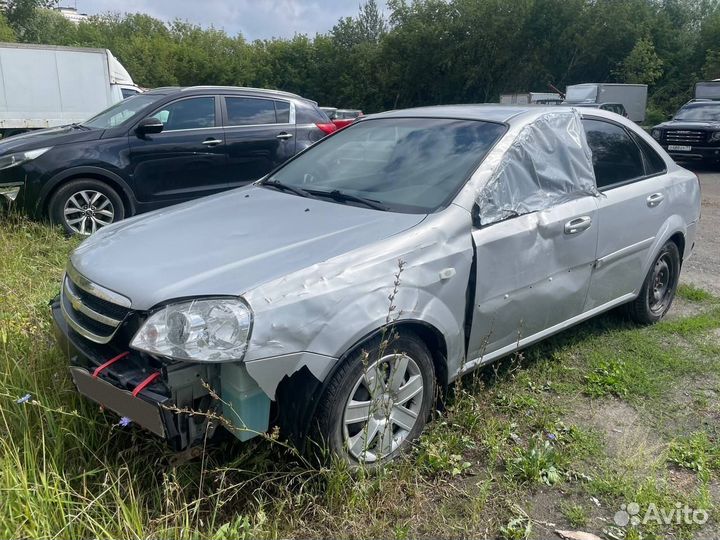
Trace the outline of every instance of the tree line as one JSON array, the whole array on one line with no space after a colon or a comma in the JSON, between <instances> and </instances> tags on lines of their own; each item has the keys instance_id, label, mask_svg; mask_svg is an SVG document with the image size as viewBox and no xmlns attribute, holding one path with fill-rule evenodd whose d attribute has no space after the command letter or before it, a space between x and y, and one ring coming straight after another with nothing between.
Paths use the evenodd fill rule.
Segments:
<instances>
[{"instance_id":1,"label":"tree line","mask_svg":"<svg viewBox=\"0 0 720 540\"><path fill-rule=\"evenodd\" d=\"M583 82L648 83L650 92L649 121L661 120L691 97L694 82L720 77L720 0L388 0L385 16L375 0L365 0L354 17L341 18L329 32L312 35L296 34L293 38L248 41L242 36L180 20L165 22L143 14L105 14L74 24L52 9L55 0L9 0L0 19L0 40L109 49L117 56L138 84L146 87L210 84L267 87L295 92L329 106L360 108L367 112L422 105L497 101L501 93L521 91L547 91L551 83L562 90L566 85Z\"/></svg>"}]
</instances>

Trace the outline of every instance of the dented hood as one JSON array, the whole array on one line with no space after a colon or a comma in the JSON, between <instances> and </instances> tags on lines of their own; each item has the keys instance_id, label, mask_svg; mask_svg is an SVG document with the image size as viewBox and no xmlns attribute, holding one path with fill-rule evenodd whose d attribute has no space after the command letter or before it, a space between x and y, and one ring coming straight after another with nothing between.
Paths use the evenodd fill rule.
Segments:
<instances>
[{"instance_id":1,"label":"dented hood","mask_svg":"<svg viewBox=\"0 0 720 540\"><path fill-rule=\"evenodd\" d=\"M250 186L132 218L100 230L75 250L70 260L75 269L92 281L129 298L134 309L148 309L161 302L182 297L206 295L239 295L261 284L396 234L421 222L426 215L395 213L301 197L265 188Z\"/></svg>"}]
</instances>

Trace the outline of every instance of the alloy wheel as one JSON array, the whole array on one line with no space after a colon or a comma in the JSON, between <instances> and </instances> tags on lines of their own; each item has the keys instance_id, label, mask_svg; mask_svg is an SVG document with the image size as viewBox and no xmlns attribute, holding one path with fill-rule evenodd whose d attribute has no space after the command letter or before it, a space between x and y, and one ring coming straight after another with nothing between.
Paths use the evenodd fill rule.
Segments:
<instances>
[{"instance_id":1,"label":"alloy wheel","mask_svg":"<svg viewBox=\"0 0 720 540\"><path fill-rule=\"evenodd\" d=\"M403 353L387 355L368 367L354 385L344 409L342 426L345 446L350 454L359 461L370 463L388 456L398 448L410 434L418 421L422 406L424 387L423 378L419 367L415 360Z\"/></svg>"},{"instance_id":2,"label":"alloy wheel","mask_svg":"<svg viewBox=\"0 0 720 540\"><path fill-rule=\"evenodd\" d=\"M64 218L68 227L78 234L83 235L90 235L106 225L113 223L115 215L114 208L109 198L101 192L94 190L83 190L73 194L66 200L63 211Z\"/></svg>"}]
</instances>

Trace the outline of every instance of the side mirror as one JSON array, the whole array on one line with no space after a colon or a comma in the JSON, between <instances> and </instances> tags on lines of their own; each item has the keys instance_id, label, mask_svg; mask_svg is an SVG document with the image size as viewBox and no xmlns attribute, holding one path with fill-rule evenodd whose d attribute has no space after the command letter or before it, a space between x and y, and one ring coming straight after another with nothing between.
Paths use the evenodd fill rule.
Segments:
<instances>
[{"instance_id":1,"label":"side mirror","mask_svg":"<svg viewBox=\"0 0 720 540\"><path fill-rule=\"evenodd\" d=\"M476 201L473 205L471 213L472 221L474 228L481 228L482 226L481 210L479 205Z\"/></svg>"},{"instance_id":2,"label":"side mirror","mask_svg":"<svg viewBox=\"0 0 720 540\"><path fill-rule=\"evenodd\" d=\"M164 128L164 124L158 119L153 117L142 119L138 125L135 130L136 134L141 137L148 134L156 134L162 132Z\"/></svg>"}]
</instances>

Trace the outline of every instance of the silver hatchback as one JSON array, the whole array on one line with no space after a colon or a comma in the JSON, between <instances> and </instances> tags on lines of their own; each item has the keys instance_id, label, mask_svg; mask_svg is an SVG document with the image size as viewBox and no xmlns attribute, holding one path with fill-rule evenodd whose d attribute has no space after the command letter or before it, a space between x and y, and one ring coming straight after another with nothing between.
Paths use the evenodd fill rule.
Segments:
<instances>
[{"instance_id":1,"label":"silver hatchback","mask_svg":"<svg viewBox=\"0 0 720 540\"><path fill-rule=\"evenodd\" d=\"M695 175L676 165L653 139L627 119L603 110L472 105L422 108L368 116L319 142L253 185L123 221L100 230L73 252L53 311L60 343L70 358L72 377L80 392L162 437L179 451L197 444L222 426L242 441L266 432L273 424L298 441L316 440L352 463L381 463L397 455L424 428L439 390L463 374L623 303L638 323L655 323L670 309L683 261L691 255L700 211L699 183Z\"/></svg>"}]
</instances>

